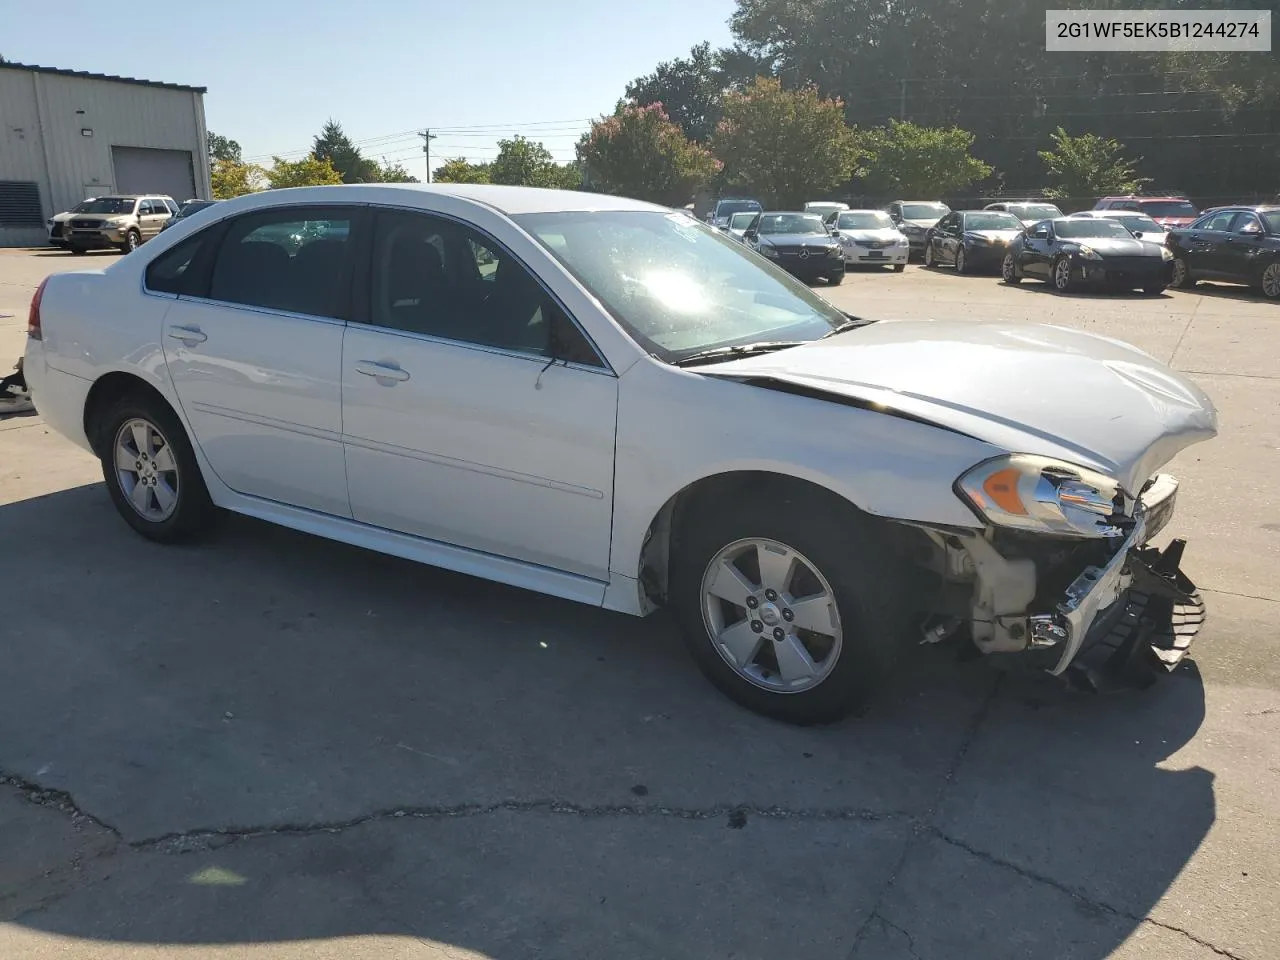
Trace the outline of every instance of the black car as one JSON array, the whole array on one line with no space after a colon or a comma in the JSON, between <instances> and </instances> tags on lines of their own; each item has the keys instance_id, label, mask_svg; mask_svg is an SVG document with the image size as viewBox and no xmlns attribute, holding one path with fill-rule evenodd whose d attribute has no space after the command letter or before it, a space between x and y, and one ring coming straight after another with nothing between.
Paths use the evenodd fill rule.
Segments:
<instances>
[{"instance_id":1,"label":"black car","mask_svg":"<svg viewBox=\"0 0 1280 960\"><path fill-rule=\"evenodd\" d=\"M1104 286L1120 289L1140 288L1151 294L1162 292L1171 280L1173 262L1169 250L1162 244L1138 238L1122 224L1110 219L1063 218L1041 221L1017 236L1010 245L1002 264L1001 275L1006 283L1016 283L1025 278L1040 279L1053 285L1057 291L1065 293L1081 285Z\"/></svg>"},{"instance_id":2,"label":"black car","mask_svg":"<svg viewBox=\"0 0 1280 960\"><path fill-rule=\"evenodd\" d=\"M1216 207L1188 226L1171 230L1165 243L1174 258L1171 281L1174 287L1191 287L1200 279L1246 284L1261 291L1267 298L1280 299L1280 206L1243 206Z\"/></svg>"},{"instance_id":3,"label":"black car","mask_svg":"<svg viewBox=\"0 0 1280 960\"><path fill-rule=\"evenodd\" d=\"M829 285L838 285L844 280L845 266L842 248L818 215L799 212L762 212L744 234L743 239L748 245L798 278L810 283L824 278Z\"/></svg>"},{"instance_id":4,"label":"black car","mask_svg":"<svg viewBox=\"0 0 1280 960\"><path fill-rule=\"evenodd\" d=\"M215 200L205 200L191 199L182 205L178 213L168 220L164 224L161 228L161 232L171 226L176 222L202 210L214 205L221 201Z\"/></svg>"},{"instance_id":5,"label":"black car","mask_svg":"<svg viewBox=\"0 0 1280 960\"><path fill-rule=\"evenodd\" d=\"M1009 244L1023 229L1023 223L1013 214L1001 211L979 210L966 210L947 213L926 233L923 254L926 268L950 264L960 273L989 269L995 271L1002 262Z\"/></svg>"}]
</instances>

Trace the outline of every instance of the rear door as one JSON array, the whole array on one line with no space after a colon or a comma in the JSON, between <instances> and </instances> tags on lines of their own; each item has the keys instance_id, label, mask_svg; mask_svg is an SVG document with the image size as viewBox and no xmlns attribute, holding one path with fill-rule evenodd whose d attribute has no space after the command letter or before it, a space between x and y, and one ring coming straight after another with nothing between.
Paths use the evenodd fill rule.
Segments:
<instances>
[{"instance_id":1,"label":"rear door","mask_svg":"<svg viewBox=\"0 0 1280 960\"><path fill-rule=\"evenodd\" d=\"M962 214L952 213L943 217L934 228L935 248L935 257L945 263L954 263L961 230Z\"/></svg>"},{"instance_id":2,"label":"rear door","mask_svg":"<svg viewBox=\"0 0 1280 960\"><path fill-rule=\"evenodd\" d=\"M168 216L168 210L161 201L145 198L139 201L137 218L140 235L144 241L152 238L157 235L163 222Z\"/></svg>"},{"instance_id":3,"label":"rear door","mask_svg":"<svg viewBox=\"0 0 1280 960\"><path fill-rule=\"evenodd\" d=\"M238 493L339 516L350 516L341 438L341 358L355 256L354 243L366 208L339 204L276 208L245 214L209 228L162 255L147 269L148 289L161 292L174 287L163 270L178 271L188 243L202 241L189 279L178 282L178 297L165 316L163 343L169 373L198 445L219 479Z\"/></svg>"}]
</instances>

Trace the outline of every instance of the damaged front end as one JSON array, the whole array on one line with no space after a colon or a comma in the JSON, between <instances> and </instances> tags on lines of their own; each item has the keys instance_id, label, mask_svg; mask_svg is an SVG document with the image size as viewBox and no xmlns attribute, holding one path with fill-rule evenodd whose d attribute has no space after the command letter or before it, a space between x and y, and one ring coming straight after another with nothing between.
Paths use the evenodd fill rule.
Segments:
<instances>
[{"instance_id":1,"label":"damaged front end","mask_svg":"<svg viewBox=\"0 0 1280 960\"><path fill-rule=\"evenodd\" d=\"M1038 512L1063 529L1032 532L1032 523L992 525L978 534L926 531L936 547L930 563L943 580L943 602L925 628L925 642L934 642L967 625L977 650L985 654L1013 654L1083 689L1098 691L1123 687L1146 687L1181 662L1204 621L1205 608L1195 586L1179 568L1186 541L1174 540L1162 551L1148 544L1169 524L1179 487L1176 478L1161 474L1150 479L1135 498L1101 483L1094 477L1072 477L1066 490L1047 491L1042 484L1032 484L1018 494L1019 477L1006 473L988 471L969 497L995 511L1025 503L1028 516Z\"/></svg>"}]
</instances>

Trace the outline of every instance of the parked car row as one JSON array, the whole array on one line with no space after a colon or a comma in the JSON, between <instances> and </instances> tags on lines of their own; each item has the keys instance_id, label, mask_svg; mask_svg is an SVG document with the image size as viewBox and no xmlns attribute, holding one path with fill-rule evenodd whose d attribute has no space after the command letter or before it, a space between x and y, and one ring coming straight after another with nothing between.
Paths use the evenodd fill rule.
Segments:
<instances>
[{"instance_id":1,"label":"parked car row","mask_svg":"<svg viewBox=\"0 0 1280 960\"><path fill-rule=\"evenodd\" d=\"M219 201L189 199L181 207L168 195L146 195L122 194L93 197L82 202L69 211L55 215L46 221L49 245L81 255L92 249L118 249L123 253L129 253L177 221Z\"/></svg>"}]
</instances>

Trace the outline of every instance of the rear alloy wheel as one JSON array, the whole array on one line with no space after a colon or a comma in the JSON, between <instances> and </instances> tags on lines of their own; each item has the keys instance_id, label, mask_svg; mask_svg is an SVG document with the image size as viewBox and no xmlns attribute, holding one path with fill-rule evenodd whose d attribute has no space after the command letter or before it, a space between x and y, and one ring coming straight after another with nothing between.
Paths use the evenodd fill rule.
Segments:
<instances>
[{"instance_id":1,"label":"rear alloy wheel","mask_svg":"<svg viewBox=\"0 0 1280 960\"><path fill-rule=\"evenodd\" d=\"M1073 286L1071 263L1068 258L1062 256L1053 266L1053 283L1056 290L1061 293L1069 292Z\"/></svg>"},{"instance_id":2,"label":"rear alloy wheel","mask_svg":"<svg viewBox=\"0 0 1280 960\"><path fill-rule=\"evenodd\" d=\"M177 542L201 531L213 516L213 506L193 452L180 422L161 400L147 395L123 396L102 417L96 436L108 493L123 519L141 535L159 542Z\"/></svg>"},{"instance_id":3,"label":"rear alloy wheel","mask_svg":"<svg viewBox=\"0 0 1280 960\"><path fill-rule=\"evenodd\" d=\"M1001 271L1002 280L1006 283L1011 284L1016 284L1020 282L1022 278L1017 273L1014 255L1008 252L1002 262Z\"/></svg>"},{"instance_id":4,"label":"rear alloy wheel","mask_svg":"<svg viewBox=\"0 0 1280 960\"><path fill-rule=\"evenodd\" d=\"M761 496L700 507L672 545L671 600L691 655L705 676L723 693L751 711L782 721L802 725L833 722L856 710L874 690L904 642L906 576L874 527L857 515L835 517L781 491L773 497Z\"/></svg>"},{"instance_id":5,"label":"rear alloy wheel","mask_svg":"<svg viewBox=\"0 0 1280 960\"><path fill-rule=\"evenodd\" d=\"M966 272L967 266L967 256L965 248L962 244L956 251L954 264L956 272L962 274Z\"/></svg>"},{"instance_id":6,"label":"rear alloy wheel","mask_svg":"<svg viewBox=\"0 0 1280 960\"><path fill-rule=\"evenodd\" d=\"M1188 265L1183 258L1179 257L1174 259L1172 269L1171 285L1177 288L1187 289L1194 286L1196 281L1192 279Z\"/></svg>"},{"instance_id":7,"label":"rear alloy wheel","mask_svg":"<svg viewBox=\"0 0 1280 960\"><path fill-rule=\"evenodd\" d=\"M1264 296L1273 299L1280 298L1280 260L1268 265L1262 273L1260 286Z\"/></svg>"}]
</instances>

